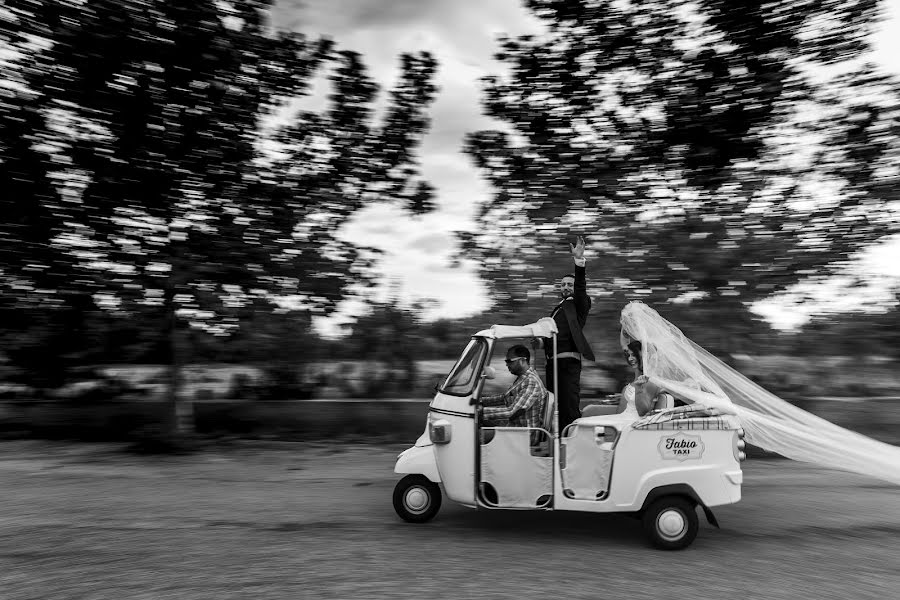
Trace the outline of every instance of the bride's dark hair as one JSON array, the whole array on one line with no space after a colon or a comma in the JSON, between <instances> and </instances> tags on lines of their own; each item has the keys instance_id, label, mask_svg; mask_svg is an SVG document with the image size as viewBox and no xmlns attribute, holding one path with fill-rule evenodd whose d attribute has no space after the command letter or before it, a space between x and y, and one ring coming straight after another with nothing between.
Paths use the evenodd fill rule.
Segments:
<instances>
[{"instance_id":1,"label":"bride's dark hair","mask_svg":"<svg viewBox=\"0 0 900 600\"><path fill-rule=\"evenodd\" d=\"M633 340L627 344L627 348L633 352L637 360L638 367L643 370L642 355L642 345L640 341L636 340Z\"/></svg>"}]
</instances>

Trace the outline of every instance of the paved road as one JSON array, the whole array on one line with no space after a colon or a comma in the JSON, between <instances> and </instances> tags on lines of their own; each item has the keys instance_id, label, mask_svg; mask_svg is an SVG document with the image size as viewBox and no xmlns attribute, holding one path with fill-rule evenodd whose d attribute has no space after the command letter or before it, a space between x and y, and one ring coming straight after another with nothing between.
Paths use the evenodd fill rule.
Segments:
<instances>
[{"instance_id":1,"label":"paved road","mask_svg":"<svg viewBox=\"0 0 900 600\"><path fill-rule=\"evenodd\" d=\"M751 460L746 464L743 502L716 510L722 530L703 525L695 545L683 552L658 552L647 545L636 521L621 517L567 513L475 511L446 503L434 522L424 525L403 524L394 514L389 498L396 478L391 469L398 447L293 444L274 448L241 446L177 458L130 457L109 446L69 446L30 442L0 443L0 599L78 599L377 598L529 598L806 599L897 598L900 582L900 489L872 480L783 461Z\"/></svg>"}]
</instances>

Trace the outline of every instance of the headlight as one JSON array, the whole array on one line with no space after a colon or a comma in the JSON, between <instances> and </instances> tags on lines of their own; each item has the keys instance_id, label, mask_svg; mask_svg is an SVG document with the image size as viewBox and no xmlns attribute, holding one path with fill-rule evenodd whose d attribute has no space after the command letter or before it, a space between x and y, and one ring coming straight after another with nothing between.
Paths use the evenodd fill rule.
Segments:
<instances>
[{"instance_id":1,"label":"headlight","mask_svg":"<svg viewBox=\"0 0 900 600\"><path fill-rule=\"evenodd\" d=\"M429 439L435 444L445 444L451 442L451 425L448 421L441 419L429 422Z\"/></svg>"}]
</instances>

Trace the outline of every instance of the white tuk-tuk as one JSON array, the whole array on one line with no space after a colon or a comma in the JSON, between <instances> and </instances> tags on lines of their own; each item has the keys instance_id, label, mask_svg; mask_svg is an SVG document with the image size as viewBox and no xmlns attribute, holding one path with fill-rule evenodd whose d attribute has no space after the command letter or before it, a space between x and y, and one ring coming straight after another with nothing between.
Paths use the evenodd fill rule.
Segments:
<instances>
[{"instance_id":1,"label":"white tuk-tuk","mask_svg":"<svg viewBox=\"0 0 900 600\"><path fill-rule=\"evenodd\" d=\"M515 344L528 344L533 338L548 338L556 355L556 324L551 318L545 318L526 326L495 326L475 334L430 403L425 434L399 456L394 471L405 476L397 483L392 497L396 512L406 521L421 523L432 519L441 507L442 491L452 500L466 506L487 509L525 509L628 513L642 518L645 532L656 546L665 549L683 549L695 539L699 525L696 509L700 505L711 525L718 526L710 507L734 503L741 499L743 433L734 417L635 420L611 407L594 408L592 416L580 418L559 433L555 388L547 395L542 428L486 427L479 422L479 400L489 386L503 392L514 378L492 366L492 361L502 365L506 349Z\"/></svg>"}]
</instances>

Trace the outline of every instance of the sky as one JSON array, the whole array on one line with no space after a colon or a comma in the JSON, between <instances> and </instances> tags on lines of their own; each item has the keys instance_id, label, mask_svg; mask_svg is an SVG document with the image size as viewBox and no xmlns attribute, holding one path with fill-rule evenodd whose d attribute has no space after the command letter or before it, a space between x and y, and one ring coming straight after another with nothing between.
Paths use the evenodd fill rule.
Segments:
<instances>
[{"instance_id":1,"label":"sky","mask_svg":"<svg viewBox=\"0 0 900 600\"><path fill-rule=\"evenodd\" d=\"M396 207L384 205L363 209L340 233L345 239L382 249L384 253L378 269L382 284L374 292L382 298L397 292L405 303L427 298L436 301L425 317L457 317L476 313L490 306L487 291L475 273L474 265L464 262L454 269L449 260L457 248L453 231L473 229L476 202L492 192L468 157L461 152L464 136L469 132L502 126L481 114L479 80L483 75L502 73L505 67L493 59L498 34L515 35L540 32L540 26L522 6L521 0L281 0L274 13L277 27L331 36L341 47L361 52L373 78L387 91L397 76L398 55L428 49L439 61L436 83L440 89L431 111L432 125L419 152L423 174L437 189L437 209L429 215L413 218ZM887 298L885 289L846 289L847 281L839 278L826 285L800 286L784 297L761 304L756 309L775 326L785 328L802 324L817 308L854 308L863 303ZM888 17L873 39L876 61L900 75L900 2L887 1ZM854 274L881 279L900 279L900 238L867 252L859 260ZM361 300L345 301L335 316L317 321L317 329L324 335L336 335L364 306ZM323 89L312 92L321 98Z\"/></svg>"}]
</instances>

